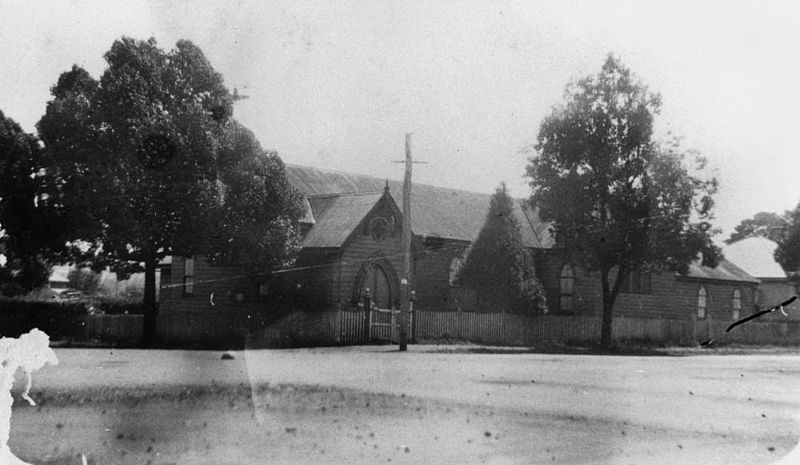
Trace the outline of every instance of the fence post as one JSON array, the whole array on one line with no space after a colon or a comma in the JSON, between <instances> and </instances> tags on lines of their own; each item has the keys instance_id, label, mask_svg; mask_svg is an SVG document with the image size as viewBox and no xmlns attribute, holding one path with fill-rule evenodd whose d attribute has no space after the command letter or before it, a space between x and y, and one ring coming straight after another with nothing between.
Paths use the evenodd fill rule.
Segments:
<instances>
[{"instance_id":1,"label":"fence post","mask_svg":"<svg viewBox=\"0 0 800 465\"><path fill-rule=\"evenodd\" d=\"M500 341L499 341L501 345L505 345L505 318L506 312L505 308L503 308L500 317L500 332L499 337Z\"/></svg>"},{"instance_id":2,"label":"fence post","mask_svg":"<svg viewBox=\"0 0 800 465\"><path fill-rule=\"evenodd\" d=\"M410 298L409 307L409 316L407 332L409 342L414 343L416 342L415 339L414 323L415 319L414 306L414 302L417 300L415 290L412 289Z\"/></svg>"},{"instance_id":3,"label":"fence post","mask_svg":"<svg viewBox=\"0 0 800 465\"><path fill-rule=\"evenodd\" d=\"M396 327L397 325L396 311L394 307L391 307L390 312L391 317L390 324L391 331L390 332L390 340L393 344L396 341L395 336L397 329Z\"/></svg>"},{"instance_id":4,"label":"fence post","mask_svg":"<svg viewBox=\"0 0 800 465\"><path fill-rule=\"evenodd\" d=\"M341 343L342 337L342 306L341 301L336 303L336 311L334 317L334 337L336 344Z\"/></svg>"},{"instance_id":5,"label":"fence post","mask_svg":"<svg viewBox=\"0 0 800 465\"><path fill-rule=\"evenodd\" d=\"M364 340L369 341L370 339L371 315L371 301L370 292L369 288L365 288L363 300L364 309L365 313L364 316Z\"/></svg>"},{"instance_id":6,"label":"fence post","mask_svg":"<svg viewBox=\"0 0 800 465\"><path fill-rule=\"evenodd\" d=\"M457 327L456 334L456 339L461 341L462 333L461 329L462 325L462 310L461 306L457 304L457 308L456 329Z\"/></svg>"}]
</instances>

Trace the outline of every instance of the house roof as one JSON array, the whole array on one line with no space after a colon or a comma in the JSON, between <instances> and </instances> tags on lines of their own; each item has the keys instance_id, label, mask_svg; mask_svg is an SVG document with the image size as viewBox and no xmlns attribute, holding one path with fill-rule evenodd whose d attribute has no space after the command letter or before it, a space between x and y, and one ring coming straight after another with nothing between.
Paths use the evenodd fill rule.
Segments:
<instances>
[{"instance_id":1,"label":"house roof","mask_svg":"<svg viewBox=\"0 0 800 465\"><path fill-rule=\"evenodd\" d=\"M760 278L779 278L786 279L787 275L774 258L774 253L777 247L775 242L763 237L750 237L752 238L743 239L725 247L724 252L725 256L734 262L751 275Z\"/></svg>"},{"instance_id":2,"label":"house roof","mask_svg":"<svg viewBox=\"0 0 800 465\"><path fill-rule=\"evenodd\" d=\"M302 247L316 248L339 247L344 243L367 215L383 196L382 192L317 196L308 198L309 205L316 224L310 230L302 242Z\"/></svg>"},{"instance_id":3,"label":"house roof","mask_svg":"<svg viewBox=\"0 0 800 465\"><path fill-rule=\"evenodd\" d=\"M435 237L460 240L470 242L476 238L485 221L490 204L491 194L487 194L414 183L412 193L412 229L415 235L425 237ZM391 194L396 199L402 198L402 181L388 180L370 176L296 165L286 164L286 170L289 182L311 199L315 196L335 194L377 192L382 191L387 183ZM520 225L523 244L528 247L547 248L553 246L553 239L546 224L540 220L536 211L527 206L525 200L516 200L514 213ZM320 219L312 207L312 212L317 223L311 231L320 227Z\"/></svg>"},{"instance_id":4,"label":"house roof","mask_svg":"<svg viewBox=\"0 0 800 465\"><path fill-rule=\"evenodd\" d=\"M758 280L733 263L726 259L722 259L716 268L711 268L703 266L699 260L690 264L688 273L684 276L690 278L711 280L726 281L745 282L759 284Z\"/></svg>"},{"instance_id":5,"label":"house roof","mask_svg":"<svg viewBox=\"0 0 800 465\"><path fill-rule=\"evenodd\" d=\"M68 276L71 266L65 265L57 265L52 268L50 276L48 280L51 284L56 283L68 283Z\"/></svg>"}]
</instances>

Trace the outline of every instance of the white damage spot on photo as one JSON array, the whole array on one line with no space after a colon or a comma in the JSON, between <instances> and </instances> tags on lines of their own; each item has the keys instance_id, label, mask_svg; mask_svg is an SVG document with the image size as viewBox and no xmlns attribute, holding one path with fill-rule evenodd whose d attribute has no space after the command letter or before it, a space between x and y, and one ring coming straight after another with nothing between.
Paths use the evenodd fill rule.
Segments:
<instances>
[{"instance_id":1,"label":"white damage spot on photo","mask_svg":"<svg viewBox=\"0 0 800 465\"><path fill-rule=\"evenodd\" d=\"M46 364L57 365L58 361L54 351L49 347L49 336L36 328L27 333L22 335L18 338L0 338L0 457L0 464L9 465L28 465L13 454L8 447L13 400L11 391L17 369L22 369L26 376L26 384L25 389L21 396L33 407L36 403L30 398L29 393L31 386L31 373L41 368Z\"/></svg>"}]
</instances>

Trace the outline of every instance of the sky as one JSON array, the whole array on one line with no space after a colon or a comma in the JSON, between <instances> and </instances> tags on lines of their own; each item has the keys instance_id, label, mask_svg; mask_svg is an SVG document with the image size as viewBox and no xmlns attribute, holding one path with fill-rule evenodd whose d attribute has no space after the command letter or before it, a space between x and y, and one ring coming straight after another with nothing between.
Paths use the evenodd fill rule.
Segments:
<instances>
[{"instance_id":1,"label":"sky","mask_svg":"<svg viewBox=\"0 0 800 465\"><path fill-rule=\"evenodd\" d=\"M161 47L170 50L178 39L189 39L201 48L229 87L250 97L235 104L234 117L253 130L264 148L277 150L284 162L400 179L404 153L405 133L412 133L413 159L428 162L414 166L414 182L490 193L504 181L514 196L524 198L531 194L523 173L541 121L562 101L566 84L599 71L608 53L618 56L649 89L660 94L664 103L656 121L656 136L678 135L686 148L703 153L719 182L715 222L724 240L741 220L761 211L784 212L800 203L799 160L795 135L800 125L800 7L791 2L613 1L286 1L0 1L0 111L33 133L59 74L77 63L98 78L106 67L102 56L119 37L155 38Z\"/></svg>"}]
</instances>

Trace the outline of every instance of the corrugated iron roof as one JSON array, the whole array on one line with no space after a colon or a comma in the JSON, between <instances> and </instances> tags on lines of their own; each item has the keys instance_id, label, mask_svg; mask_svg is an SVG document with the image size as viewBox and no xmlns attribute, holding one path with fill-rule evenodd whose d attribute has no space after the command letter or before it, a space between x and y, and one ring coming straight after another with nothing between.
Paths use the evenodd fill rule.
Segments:
<instances>
[{"instance_id":1,"label":"corrugated iron roof","mask_svg":"<svg viewBox=\"0 0 800 465\"><path fill-rule=\"evenodd\" d=\"M759 281L745 271L726 259L723 259L716 268L711 268L703 266L699 260L690 264L689 271L686 276L690 278L716 280L755 283L759 283Z\"/></svg>"},{"instance_id":2,"label":"corrugated iron roof","mask_svg":"<svg viewBox=\"0 0 800 465\"><path fill-rule=\"evenodd\" d=\"M308 198L315 220L315 224L303 240L301 246L312 248L340 247L382 197L383 192L374 192L359 194L346 194Z\"/></svg>"},{"instance_id":3,"label":"corrugated iron roof","mask_svg":"<svg viewBox=\"0 0 800 465\"><path fill-rule=\"evenodd\" d=\"M414 183L412 193L412 229L415 235L426 237L435 237L460 240L470 242L476 238L485 221L490 204L491 194L486 194ZM317 168L286 164L286 171L290 183L309 197L332 194L373 192L384 190L387 180L365 175L326 170ZM535 211L525 207L525 200L518 200L515 204L514 213L520 225L523 244L528 247L552 247L553 239L546 224L541 221ZM390 193L397 203L402 197L402 181L388 180ZM317 224L312 230L319 228L319 219L314 211Z\"/></svg>"},{"instance_id":4,"label":"corrugated iron roof","mask_svg":"<svg viewBox=\"0 0 800 465\"><path fill-rule=\"evenodd\" d=\"M724 247L724 255L751 275L760 278L788 278L782 267L774 260L774 253L777 246L775 242L763 237L753 237L744 239Z\"/></svg>"},{"instance_id":5,"label":"corrugated iron roof","mask_svg":"<svg viewBox=\"0 0 800 465\"><path fill-rule=\"evenodd\" d=\"M390 193L395 201L402 198L402 182L359 174L327 170L290 164L285 164L289 182L309 197L311 214L317 221L303 242L304 247L337 247L341 245L380 198L387 183ZM415 183L412 192L412 229L415 235L426 237L437 237L471 242L476 238L485 221L492 195ZM549 248L554 247L554 238L549 229L549 225L541 220L536 209L532 209L525 200L517 199L514 203L514 214L520 225L523 243L526 247ZM702 266L699 261L692 264L686 277L692 278L757 283L755 278L728 260L723 260L718 267L713 269Z\"/></svg>"}]
</instances>

